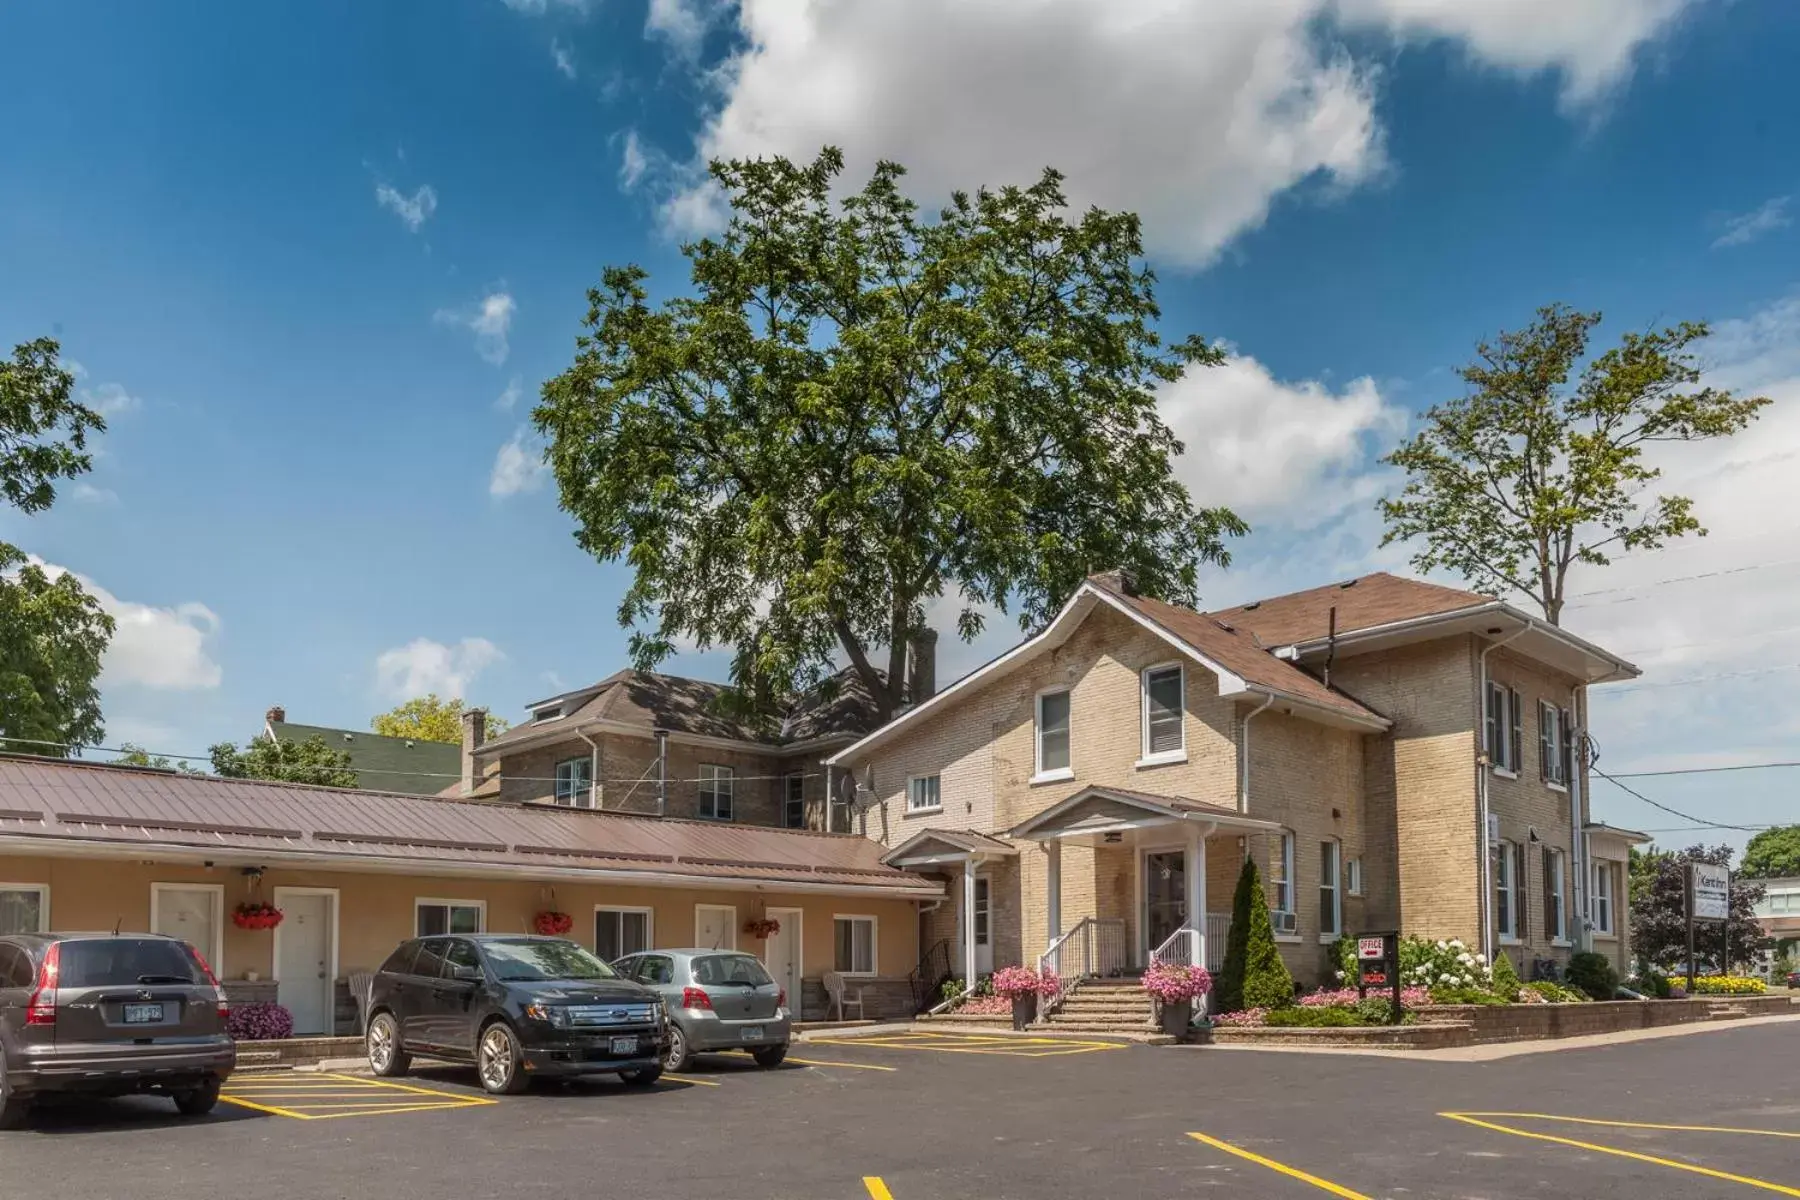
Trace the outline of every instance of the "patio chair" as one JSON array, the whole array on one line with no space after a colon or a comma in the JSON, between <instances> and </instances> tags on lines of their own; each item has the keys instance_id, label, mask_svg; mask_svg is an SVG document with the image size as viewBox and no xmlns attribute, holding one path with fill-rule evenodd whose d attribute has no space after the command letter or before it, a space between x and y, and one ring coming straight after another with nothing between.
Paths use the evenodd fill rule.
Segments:
<instances>
[{"instance_id":1,"label":"patio chair","mask_svg":"<svg viewBox=\"0 0 1800 1200\"><path fill-rule=\"evenodd\" d=\"M358 1034L363 1035L367 1033L368 1013L374 976L374 972L354 972L348 975L348 989L356 1005Z\"/></svg>"},{"instance_id":2,"label":"patio chair","mask_svg":"<svg viewBox=\"0 0 1800 1200\"><path fill-rule=\"evenodd\" d=\"M863 989L860 985L851 990L842 975L835 971L828 971L823 974L823 983L832 1007L836 1013L835 1020L846 1020L845 1009L854 1006L859 1020L865 1019Z\"/></svg>"}]
</instances>

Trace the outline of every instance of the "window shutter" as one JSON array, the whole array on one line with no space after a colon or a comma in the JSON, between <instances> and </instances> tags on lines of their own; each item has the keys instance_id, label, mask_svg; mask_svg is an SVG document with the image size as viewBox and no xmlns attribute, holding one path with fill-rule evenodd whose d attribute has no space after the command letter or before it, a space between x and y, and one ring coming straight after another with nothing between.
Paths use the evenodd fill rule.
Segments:
<instances>
[{"instance_id":1,"label":"window shutter","mask_svg":"<svg viewBox=\"0 0 1800 1200\"><path fill-rule=\"evenodd\" d=\"M1538 709L1538 720L1540 777L1545 780L1551 780L1555 778L1554 766L1559 750L1555 726L1556 710L1549 704L1540 701Z\"/></svg>"},{"instance_id":2,"label":"window shutter","mask_svg":"<svg viewBox=\"0 0 1800 1200\"><path fill-rule=\"evenodd\" d=\"M1562 745L1560 749L1563 772L1563 781L1567 783L1573 781L1575 761L1575 737L1571 710L1561 709L1561 725Z\"/></svg>"},{"instance_id":3,"label":"window shutter","mask_svg":"<svg viewBox=\"0 0 1800 1200\"><path fill-rule=\"evenodd\" d=\"M1528 859L1525 844L1515 846L1516 876L1514 882L1514 893L1518 910L1516 921L1518 938L1523 941L1528 939Z\"/></svg>"},{"instance_id":4,"label":"window shutter","mask_svg":"<svg viewBox=\"0 0 1800 1200\"><path fill-rule=\"evenodd\" d=\"M1502 754L1500 740L1501 724L1499 712L1501 692L1499 686L1490 682L1485 700L1485 714L1483 748L1488 757L1490 764L1498 764Z\"/></svg>"},{"instance_id":5,"label":"window shutter","mask_svg":"<svg viewBox=\"0 0 1800 1200\"><path fill-rule=\"evenodd\" d=\"M1509 689L1508 694L1511 725L1510 760L1507 765L1514 771L1519 770L1522 760L1523 734L1522 711L1522 698L1516 689Z\"/></svg>"}]
</instances>

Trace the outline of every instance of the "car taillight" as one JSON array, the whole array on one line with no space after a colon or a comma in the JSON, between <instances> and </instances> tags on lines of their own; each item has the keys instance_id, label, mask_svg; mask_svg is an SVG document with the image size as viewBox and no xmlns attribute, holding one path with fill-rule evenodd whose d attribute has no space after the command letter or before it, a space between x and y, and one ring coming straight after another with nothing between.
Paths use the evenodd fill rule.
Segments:
<instances>
[{"instance_id":1,"label":"car taillight","mask_svg":"<svg viewBox=\"0 0 1800 1200\"><path fill-rule=\"evenodd\" d=\"M33 1026L50 1026L57 1022L57 994L60 963L60 943L53 943L47 950L38 974L34 989L29 998L26 1011L26 1024Z\"/></svg>"},{"instance_id":2,"label":"car taillight","mask_svg":"<svg viewBox=\"0 0 1800 1200\"><path fill-rule=\"evenodd\" d=\"M218 1017L223 1021L229 1017L229 1004L224 990L203 954L196 948L190 945L188 948L195 961L203 972L209 984L214 989Z\"/></svg>"},{"instance_id":3,"label":"car taillight","mask_svg":"<svg viewBox=\"0 0 1800 1200\"><path fill-rule=\"evenodd\" d=\"M787 1003L787 995L784 987L778 990L778 1008L785 1008Z\"/></svg>"},{"instance_id":4,"label":"car taillight","mask_svg":"<svg viewBox=\"0 0 1800 1200\"><path fill-rule=\"evenodd\" d=\"M710 1010L712 1006L709 995L702 989L691 987L683 987L681 1006L685 1009L699 1009Z\"/></svg>"}]
</instances>

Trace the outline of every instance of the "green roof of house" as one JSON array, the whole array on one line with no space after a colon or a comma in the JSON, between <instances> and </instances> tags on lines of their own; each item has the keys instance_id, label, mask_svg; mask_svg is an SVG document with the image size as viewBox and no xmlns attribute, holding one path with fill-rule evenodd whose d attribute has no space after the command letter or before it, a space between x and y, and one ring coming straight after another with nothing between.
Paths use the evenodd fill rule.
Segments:
<instances>
[{"instance_id":1,"label":"green roof of house","mask_svg":"<svg viewBox=\"0 0 1800 1200\"><path fill-rule=\"evenodd\" d=\"M318 736L334 749L347 752L358 775L358 786L366 789L432 796L461 778L461 745L391 737L372 733L269 720L265 726L278 740L303 742Z\"/></svg>"}]
</instances>

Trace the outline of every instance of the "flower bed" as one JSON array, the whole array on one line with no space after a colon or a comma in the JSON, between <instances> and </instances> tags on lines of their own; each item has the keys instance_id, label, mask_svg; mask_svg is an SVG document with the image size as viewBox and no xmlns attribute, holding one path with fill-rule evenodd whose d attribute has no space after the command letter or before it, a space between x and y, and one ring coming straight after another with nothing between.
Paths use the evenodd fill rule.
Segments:
<instances>
[{"instance_id":1,"label":"flower bed","mask_svg":"<svg viewBox=\"0 0 1800 1200\"><path fill-rule=\"evenodd\" d=\"M1693 986L1688 991L1690 996L1715 995L1744 996L1761 995L1767 993L1767 984L1759 978L1731 976L1703 976L1695 978Z\"/></svg>"},{"instance_id":2,"label":"flower bed","mask_svg":"<svg viewBox=\"0 0 1800 1200\"><path fill-rule=\"evenodd\" d=\"M969 996L952 1011L959 1014L970 1015L1003 1015L1010 1018L1013 1009L1011 999L997 995Z\"/></svg>"}]
</instances>

